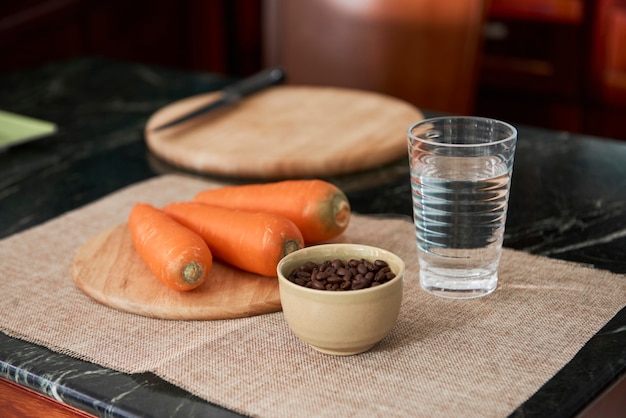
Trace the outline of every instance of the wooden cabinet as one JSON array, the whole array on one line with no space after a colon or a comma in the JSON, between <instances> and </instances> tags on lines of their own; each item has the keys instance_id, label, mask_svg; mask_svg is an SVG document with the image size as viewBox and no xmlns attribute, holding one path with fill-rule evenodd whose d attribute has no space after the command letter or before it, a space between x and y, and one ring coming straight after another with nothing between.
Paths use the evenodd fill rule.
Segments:
<instances>
[{"instance_id":1,"label":"wooden cabinet","mask_svg":"<svg viewBox=\"0 0 626 418\"><path fill-rule=\"evenodd\" d=\"M591 82L589 94L597 102L618 105L626 105L626 0L598 0L593 19L594 24L592 29L593 45L591 60L592 64L591 71Z\"/></svg>"},{"instance_id":2,"label":"wooden cabinet","mask_svg":"<svg viewBox=\"0 0 626 418\"><path fill-rule=\"evenodd\" d=\"M82 35L81 24L82 17L79 0L50 1L25 0L21 2L3 2L0 6L0 59L0 71L6 71L38 65L49 61L67 58L83 53L85 49L85 41Z\"/></svg>"},{"instance_id":3,"label":"wooden cabinet","mask_svg":"<svg viewBox=\"0 0 626 418\"><path fill-rule=\"evenodd\" d=\"M590 102L586 109L585 122L585 130L601 136L616 137L626 140L626 125L624 121L626 117L626 0L598 0L593 18L592 38L593 42L591 54L590 82L587 87L587 92Z\"/></svg>"},{"instance_id":4,"label":"wooden cabinet","mask_svg":"<svg viewBox=\"0 0 626 418\"><path fill-rule=\"evenodd\" d=\"M620 121L626 116L626 0L529 0L522 2L511 0L492 0L485 29L483 56L481 69L477 113L505 119L514 122L570 131L626 139L626 129Z\"/></svg>"},{"instance_id":5,"label":"wooden cabinet","mask_svg":"<svg viewBox=\"0 0 626 418\"><path fill-rule=\"evenodd\" d=\"M19 2L0 2L0 72L18 70L80 55L96 55L125 60L184 69L200 70L233 75L244 75L257 71L261 64L260 0L111 0L104 2L85 0L23 0Z\"/></svg>"},{"instance_id":6,"label":"wooden cabinet","mask_svg":"<svg viewBox=\"0 0 626 418\"><path fill-rule=\"evenodd\" d=\"M586 30L582 0L541 1L535 0L522 2L507 0L492 0L484 33L483 59L481 68L477 110L480 114L504 119L512 122L563 129L576 132L583 131L582 88L585 76L586 38Z\"/></svg>"},{"instance_id":7,"label":"wooden cabinet","mask_svg":"<svg viewBox=\"0 0 626 418\"><path fill-rule=\"evenodd\" d=\"M58 402L33 390L25 388L5 379L0 378L0 409L3 418L35 418L39 417L56 418L92 418L92 415L77 409L69 405Z\"/></svg>"}]
</instances>

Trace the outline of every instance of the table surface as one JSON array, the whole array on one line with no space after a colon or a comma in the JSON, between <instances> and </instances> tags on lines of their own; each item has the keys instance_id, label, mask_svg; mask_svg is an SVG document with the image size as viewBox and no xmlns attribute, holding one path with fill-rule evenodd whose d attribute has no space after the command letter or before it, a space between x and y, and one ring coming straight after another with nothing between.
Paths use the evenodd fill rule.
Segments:
<instances>
[{"instance_id":1,"label":"table surface","mask_svg":"<svg viewBox=\"0 0 626 418\"><path fill-rule=\"evenodd\" d=\"M178 99L218 89L233 80L216 75L185 72L137 64L111 61L95 57L84 57L16 73L0 74L0 109L53 122L60 127L55 135L17 146L0 153L0 239L39 224L133 183L158 175L180 171L150 154L143 141L143 126L154 111ZM604 139L520 126L504 246L550 257L582 263L621 274L626 274L626 142ZM150 374L129 375L69 357L0 333L0 376L97 415L118 417L139 416L239 416L235 413L202 400ZM569 363L514 412L513 416L539 416L570 417L578 413L626 371L626 307L591 339ZM346 191L355 212L369 214L401 214L411 216L410 186L407 163L404 159L371 171L327 178ZM241 179L221 179L236 183Z\"/></svg>"}]
</instances>

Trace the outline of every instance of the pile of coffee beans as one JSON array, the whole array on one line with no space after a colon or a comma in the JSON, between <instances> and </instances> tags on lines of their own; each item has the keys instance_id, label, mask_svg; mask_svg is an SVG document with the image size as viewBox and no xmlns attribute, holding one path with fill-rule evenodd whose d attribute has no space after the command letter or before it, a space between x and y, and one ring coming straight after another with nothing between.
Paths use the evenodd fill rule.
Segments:
<instances>
[{"instance_id":1,"label":"pile of coffee beans","mask_svg":"<svg viewBox=\"0 0 626 418\"><path fill-rule=\"evenodd\" d=\"M382 260L376 260L373 263L365 259L352 259L347 262L338 259L325 261L320 264L313 262L308 262L302 265L293 271L288 278L291 282L309 288L320 290L342 291L363 289L380 285L394 278L395 274L391 270L386 262Z\"/></svg>"}]
</instances>

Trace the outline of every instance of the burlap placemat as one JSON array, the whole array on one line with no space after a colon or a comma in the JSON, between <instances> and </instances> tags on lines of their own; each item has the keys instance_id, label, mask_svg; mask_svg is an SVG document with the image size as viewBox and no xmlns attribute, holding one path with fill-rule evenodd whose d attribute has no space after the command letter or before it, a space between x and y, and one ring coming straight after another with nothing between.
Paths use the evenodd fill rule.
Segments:
<instances>
[{"instance_id":1,"label":"burlap placemat","mask_svg":"<svg viewBox=\"0 0 626 418\"><path fill-rule=\"evenodd\" d=\"M125 189L37 227L0 241L0 329L5 333L84 360L129 373L150 371L202 398L246 414L277 417L286 416L506 416L568 362L590 337L626 304L626 280L621 276L511 250L504 250L498 291L488 297L464 302L431 297L419 288L413 224L403 219L386 219L355 216L346 235L353 241L382 247L398 253L407 264L404 300L398 323L390 335L367 353L346 358L319 354L292 335L281 313L232 320L210 321L178 321L158 320L115 311L91 300L75 287L70 272L72 256L88 238L125 220L132 204L139 200L161 205L174 200L191 198L198 190L216 185L190 177L163 176Z\"/></svg>"}]
</instances>

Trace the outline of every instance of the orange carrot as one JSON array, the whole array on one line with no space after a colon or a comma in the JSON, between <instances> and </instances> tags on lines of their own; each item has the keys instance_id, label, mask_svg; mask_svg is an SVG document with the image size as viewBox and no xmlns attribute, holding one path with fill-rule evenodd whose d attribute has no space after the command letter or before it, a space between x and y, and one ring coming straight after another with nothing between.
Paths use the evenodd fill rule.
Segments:
<instances>
[{"instance_id":1,"label":"orange carrot","mask_svg":"<svg viewBox=\"0 0 626 418\"><path fill-rule=\"evenodd\" d=\"M260 212L251 212L218 207L199 202L175 202L164 207L164 212L202 237L211 249L215 257L243 270L266 276L277 276L276 270L278 262L286 255L303 247L304 243L301 233L295 224L286 218L275 214Z\"/></svg>"},{"instance_id":2,"label":"orange carrot","mask_svg":"<svg viewBox=\"0 0 626 418\"><path fill-rule=\"evenodd\" d=\"M200 236L149 204L137 203L131 210L128 220L128 224L135 249L155 276L168 287L180 291L188 291L201 285L206 279L212 267L212 254L206 243Z\"/></svg>"},{"instance_id":3,"label":"orange carrot","mask_svg":"<svg viewBox=\"0 0 626 418\"><path fill-rule=\"evenodd\" d=\"M305 243L315 243L332 239L340 235L348 226L351 214L350 204L344 193L333 184L320 180L313 180L290 180L261 184L253 184L230 186L202 191L195 196L194 200L225 207L253 211L261 211L279 214L293 221L302 233Z\"/></svg>"}]
</instances>

